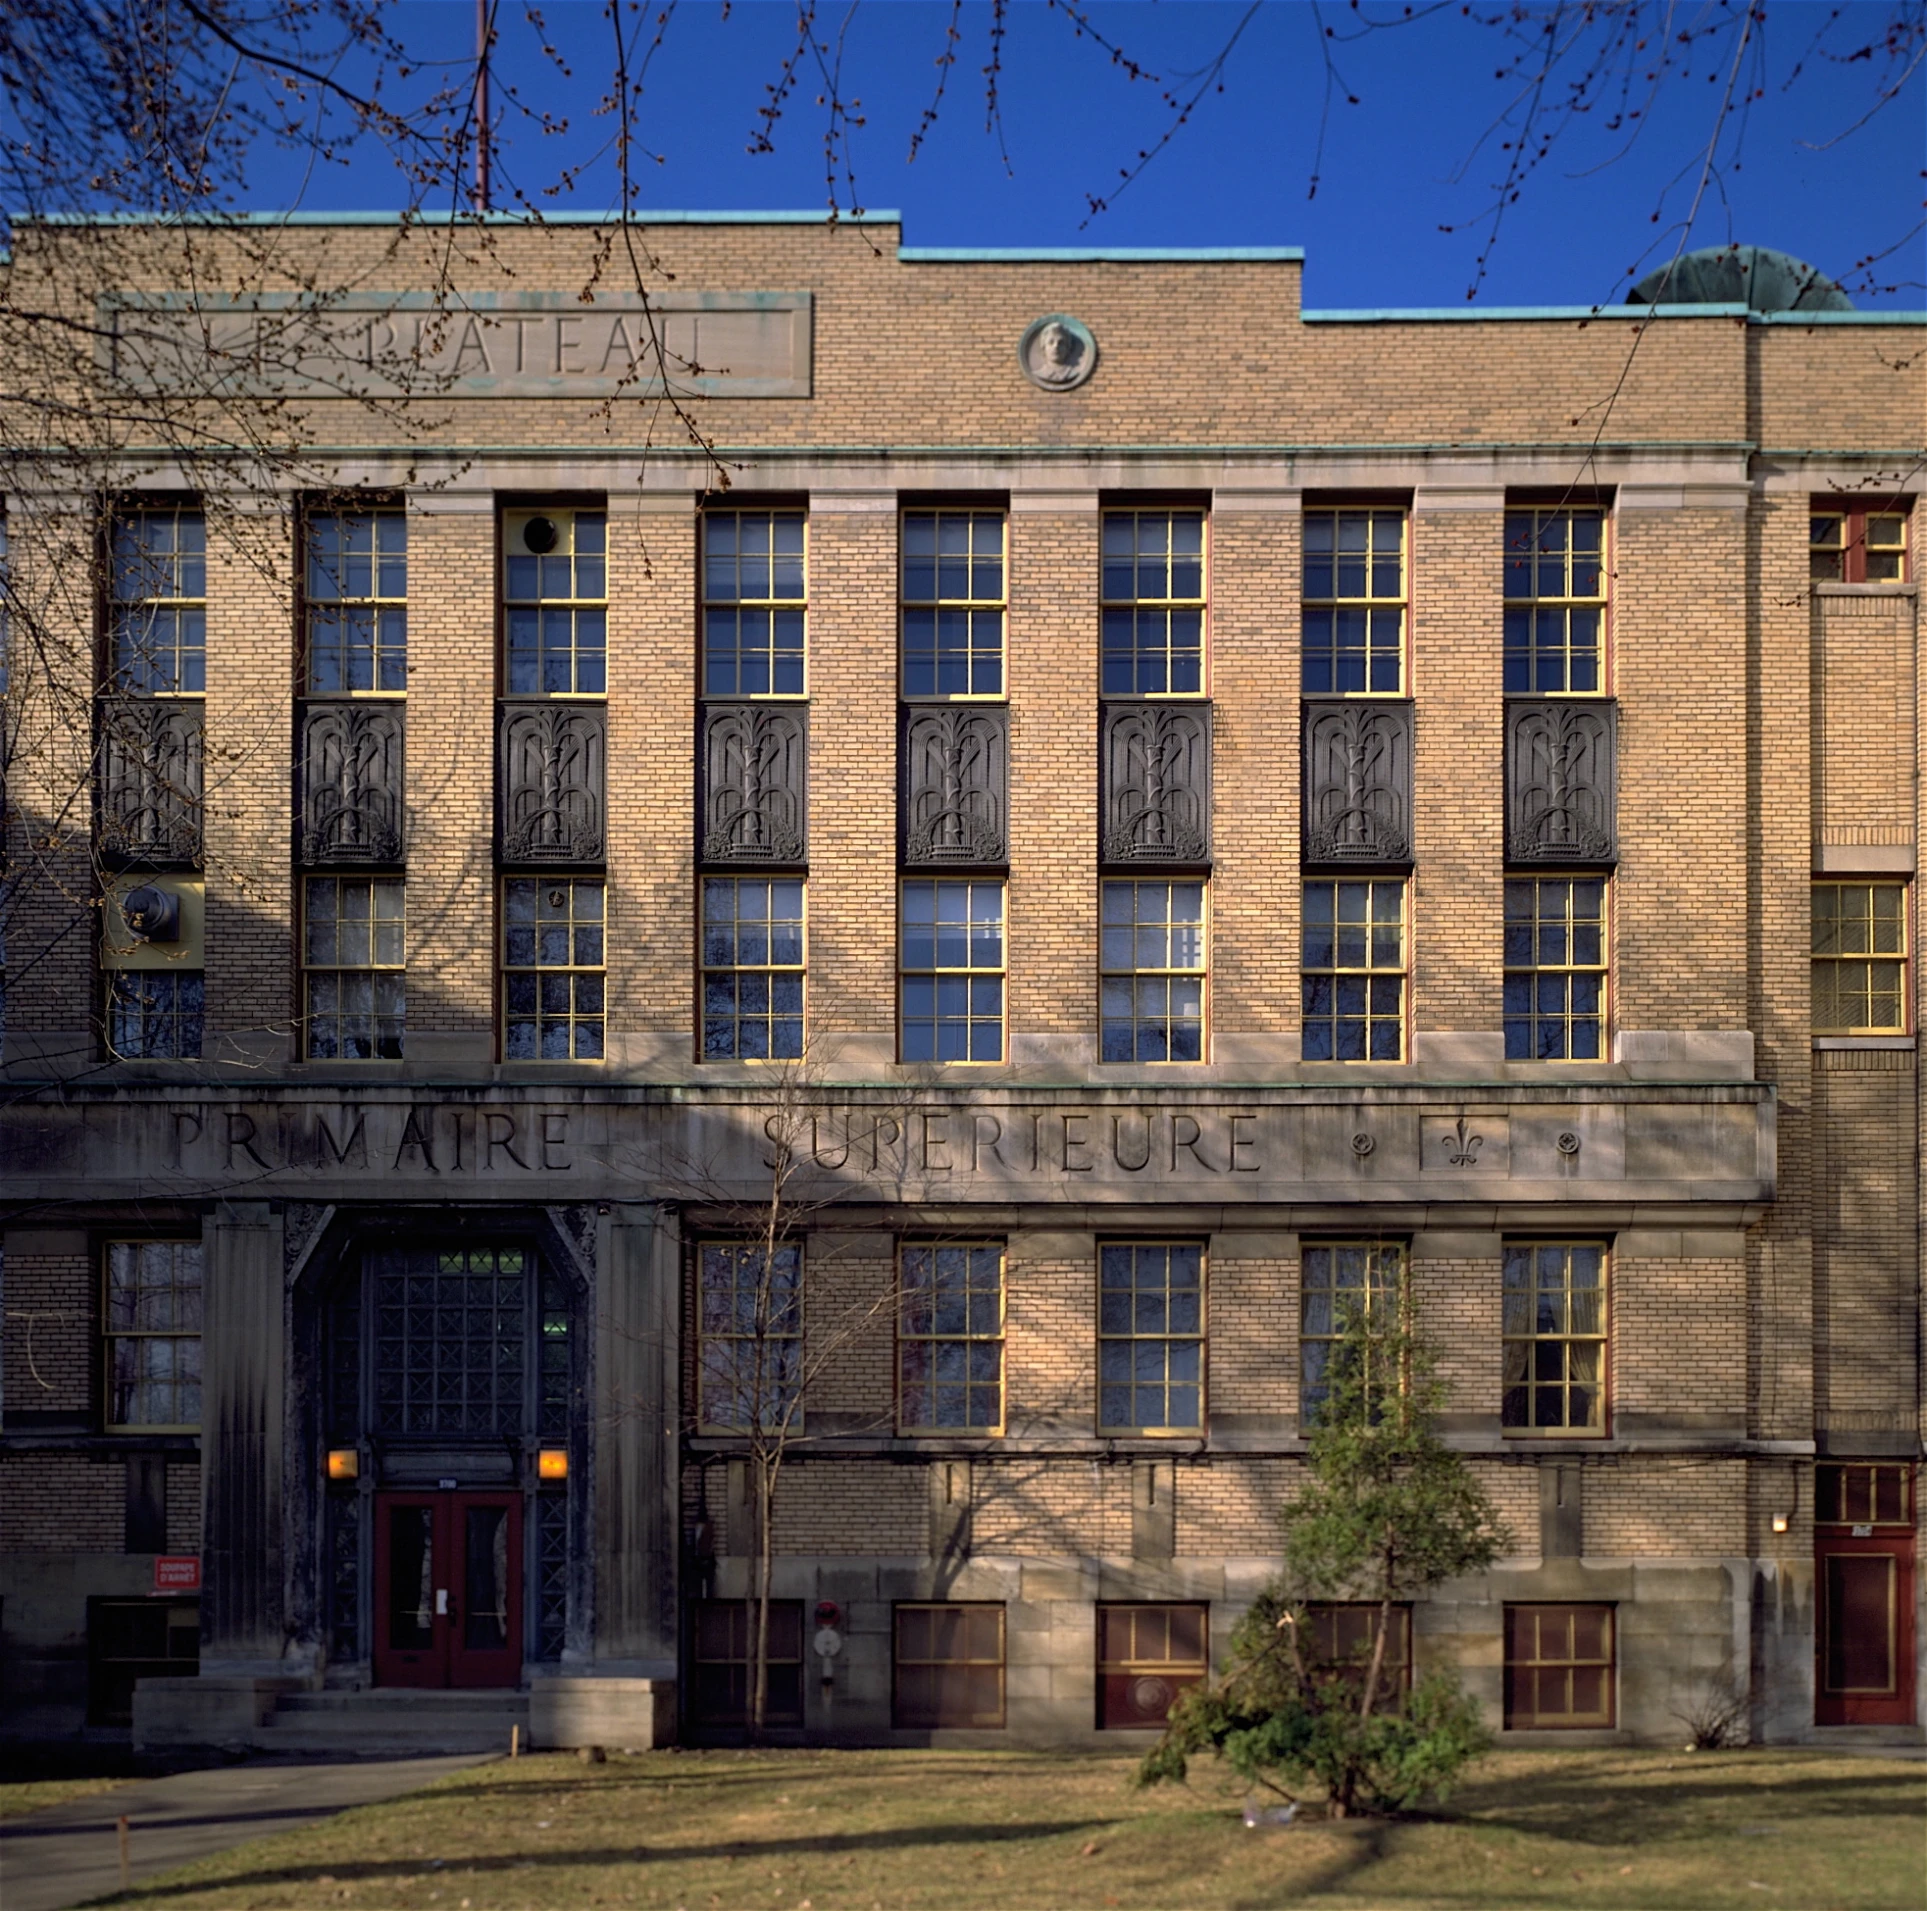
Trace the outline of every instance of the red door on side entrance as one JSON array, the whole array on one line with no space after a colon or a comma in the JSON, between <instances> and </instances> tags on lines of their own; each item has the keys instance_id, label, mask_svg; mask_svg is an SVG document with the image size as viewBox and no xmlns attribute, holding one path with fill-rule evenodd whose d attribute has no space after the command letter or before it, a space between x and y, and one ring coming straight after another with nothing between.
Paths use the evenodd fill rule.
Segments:
<instances>
[{"instance_id":1,"label":"red door on side entrance","mask_svg":"<svg viewBox=\"0 0 1927 1911\"><path fill-rule=\"evenodd\" d=\"M1915 1723L1914 1536L1911 1525L1912 1471L1904 1464L1821 1465L1816 1478L1817 1725L1903 1725Z\"/></svg>"},{"instance_id":2,"label":"red door on side entrance","mask_svg":"<svg viewBox=\"0 0 1927 1911\"><path fill-rule=\"evenodd\" d=\"M378 1684L435 1688L513 1686L519 1682L522 1656L521 1551L521 1498L512 1492L451 1491L376 1494L375 1677Z\"/></svg>"}]
</instances>

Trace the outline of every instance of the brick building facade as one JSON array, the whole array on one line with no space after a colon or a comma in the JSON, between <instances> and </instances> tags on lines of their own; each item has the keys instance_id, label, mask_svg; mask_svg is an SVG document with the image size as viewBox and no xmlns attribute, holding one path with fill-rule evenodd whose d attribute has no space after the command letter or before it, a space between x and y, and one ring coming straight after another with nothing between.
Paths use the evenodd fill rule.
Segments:
<instances>
[{"instance_id":1,"label":"brick building facade","mask_svg":"<svg viewBox=\"0 0 1927 1911\"><path fill-rule=\"evenodd\" d=\"M106 299L99 403L187 391L228 451L139 442L11 490L0 1579L7 1730L133 1719L145 1744L266 1741L294 1697L454 1685L525 1694L537 1740L644 1744L738 1718L754 1536L750 1420L802 1400L772 1522L776 1719L814 1739L1117 1743L1198 1671L1271 1569L1337 1302L1404 1294L1451 1387L1447 1425L1511 1529L1504 1561L1413 1611L1410 1660L1454 1662L1507 1736L1659 1738L1724 1682L1763 1739L1919 1731L1915 1472L1923 1430L1913 883L1920 818L1915 549L1927 367L1915 319L1694 307L1465 313L1301 311L1296 253L941 254L898 246L892 222L690 218L647 230L667 291L591 296L596 230L495 222L455 269L442 230L367 219L289 225L277 280L193 305L175 237L155 232ZM238 331L308 288L312 325L275 364ZM705 451L651 390L656 326ZM13 267L60 281L59 234L26 231ZM194 1558L200 1599L156 1597L160 1561ZM201 393L180 369L212 348L233 376ZM774 1257L752 1247L775 1186L786 1233ZM212 233L193 282L224 283Z\"/></svg>"}]
</instances>

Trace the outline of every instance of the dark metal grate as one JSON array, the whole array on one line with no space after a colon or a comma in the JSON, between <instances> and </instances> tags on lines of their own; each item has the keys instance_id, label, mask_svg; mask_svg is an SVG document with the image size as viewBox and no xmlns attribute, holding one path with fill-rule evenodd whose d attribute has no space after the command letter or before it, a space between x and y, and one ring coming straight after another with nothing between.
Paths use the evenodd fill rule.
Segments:
<instances>
[{"instance_id":1,"label":"dark metal grate","mask_svg":"<svg viewBox=\"0 0 1927 1911\"><path fill-rule=\"evenodd\" d=\"M543 1493L534 1500L536 1571L536 1627L535 1658L546 1662L561 1658L565 1642L567 1619L567 1497L559 1493Z\"/></svg>"},{"instance_id":2,"label":"dark metal grate","mask_svg":"<svg viewBox=\"0 0 1927 1911\"><path fill-rule=\"evenodd\" d=\"M396 1252L377 1259L373 1270L375 1427L381 1434L516 1436L522 1431L528 1270L526 1253L518 1248Z\"/></svg>"}]
</instances>

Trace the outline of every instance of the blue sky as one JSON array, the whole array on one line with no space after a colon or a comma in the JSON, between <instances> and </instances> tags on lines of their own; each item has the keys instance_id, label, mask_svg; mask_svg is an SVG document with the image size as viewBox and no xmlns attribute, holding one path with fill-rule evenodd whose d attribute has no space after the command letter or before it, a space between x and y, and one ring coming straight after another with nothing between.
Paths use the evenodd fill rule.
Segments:
<instances>
[{"instance_id":1,"label":"blue sky","mask_svg":"<svg viewBox=\"0 0 1927 1911\"><path fill-rule=\"evenodd\" d=\"M903 212L906 243L923 246L1303 245L1307 304L1323 307L1460 305L1476 280L1507 129L1479 142L1523 89L1496 73L1522 46L1452 3L1355 39L1368 22L1399 20L1402 3L1277 0L1257 8L1191 120L1124 192L1118 174L1171 126L1167 88L1189 96L1248 10L1207 0L1088 6L1089 23L1166 82L1132 81L1062 5L1012 0L1002 55L1003 148L984 126L990 7L964 4L944 107L912 164L907 148L934 90L949 0L847 0L817 13L818 39L841 43L843 96L860 100L864 124L850 134L859 203ZM1889 0L1772 0L1736 64L1736 10L1715 0L1687 0L1670 18L1721 29L1686 51L1691 65L1659 89L1653 110L1608 132L1612 98L1572 126L1511 207L1477 296L1481 304L1578 304L1623 298L1629 275L1669 259L1697 192L1690 245L1743 241L1778 246L1850 281L1858 304L1927 305L1927 243L1918 228L1927 191L1927 65L1867 124L1849 133L1891 71L1881 60L1844 60L1888 21ZM644 83L640 137L653 150L639 203L684 210L824 207L822 76L808 62L767 153L749 152L761 105L796 40L792 0L657 1L640 32L646 48L667 13ZM501 0L498 68L534 106L571 119L569 134L544 139L510 107L501 114L500 172L534 196L567 163L589 163L573 193L541 202L600 211L615 198L596 101L609 83L611 28L597 0L562 0L541 10L572 78L546 64L519 0ZM474 39L472 0L415 0L400 11L409 39L464 62ZM396 203L395 180L372 158L309 180L308 207L377 209ZM1308 196L1326 79L1319 29L1329 26L1339 74L1315 197ZM1731 75L1748 117L1731 116L1702 192L1703 156ZM265 209L293 196L293 174L257 169L250 196ZM1872 276L1899 289L1871 294L1853 276L1857 261L1886 250Z\"/></svg>"}]
</instances>

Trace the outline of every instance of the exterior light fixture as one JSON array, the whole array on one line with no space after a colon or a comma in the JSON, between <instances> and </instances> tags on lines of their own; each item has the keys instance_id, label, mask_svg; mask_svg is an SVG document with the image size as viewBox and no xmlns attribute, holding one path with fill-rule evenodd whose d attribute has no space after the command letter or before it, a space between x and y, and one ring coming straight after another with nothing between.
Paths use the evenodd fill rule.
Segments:
<instances>
[{"instance_id":1,"label":"exterior light fixture","mask_svg":"<svg viewBox=\"0 0 1927 1911\"><path fill-rule=\"evenodd\" d=\"M1771 1530L1777 1534L1786 1533L1790 1526L1790 1517L1785 1514L1774 1514L1771 1519Z\"/></svg>"},{"instance_id":2,"label":"exterior light fixture","mask_svg":"<svg viewBox=\"0 0 1927 1911\"><path fill-rule=\"evenodd\" d=\"M359 1466L358 1450L354 1448L328 1450L327 1459L327 1477L334 1481L354 1480L358 1478Z\"/></svg>"},{"instance_id":3,"label":"exterior light fixture","mask_svg":"<svg viewBox=\"0 0 1927 1911\"><path fill-rule=\"evenodd\" d=\"M543 1480L565 1480L568 1476L569 1465L567 1451L562 1449L545 1449L540 1451L538 1458L538 1477Z\"/></svg>"}]
</instances>

